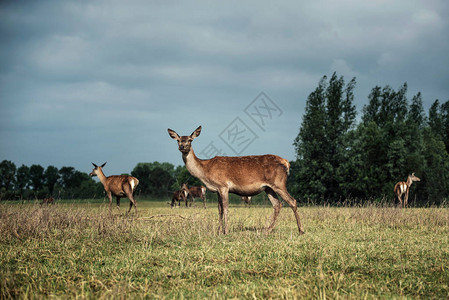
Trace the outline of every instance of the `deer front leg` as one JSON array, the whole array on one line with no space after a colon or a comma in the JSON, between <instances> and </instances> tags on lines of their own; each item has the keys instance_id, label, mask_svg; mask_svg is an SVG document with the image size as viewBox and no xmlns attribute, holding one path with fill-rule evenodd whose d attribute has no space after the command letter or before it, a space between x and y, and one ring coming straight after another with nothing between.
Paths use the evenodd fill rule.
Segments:
<instances>
[{"instance_id":1,"label":"deer front leg","mask_svg":"<svg viewBox=\"0 0 449 300\"><path fill-rule=\"evenodd\" d=\"M203 205L204 209L208 208L206 206L206 196L204 195L201 197L203 201Z\"/></svg>"},{"instance_id":2,"label":"deer front leg","mask_svg":"<svg viewBox=\"0 0 449 300\"><path fill-rule=\"evenodd\" d=\"M116 207L119 208L120 208L120 197L116 196Z\"/></svg>"},{"instance_id":3,"label":"deer front leg","mask_svg":"<svg viewBox=\"0 0 449 300\"><path fill-rule=\"evenodd\" d=\"M112 208L112 196L111 192L108 192L106 193L109 199L109 209L111 212Z\"/></svg>"},{"instance_id":4,"label":"deer front leg","mask_svg":"<svg viewBox=\"0 0 449 300\"><path fill-rule=\"evenodd\" d=\"M229 197L229 190L227 189L223 189L219 191L220 197L222 201L222 211L221 213L222 217L221 217L223 225L223 232L224 234L228 234L228 217Z\"/></svg>"}]
</instances>

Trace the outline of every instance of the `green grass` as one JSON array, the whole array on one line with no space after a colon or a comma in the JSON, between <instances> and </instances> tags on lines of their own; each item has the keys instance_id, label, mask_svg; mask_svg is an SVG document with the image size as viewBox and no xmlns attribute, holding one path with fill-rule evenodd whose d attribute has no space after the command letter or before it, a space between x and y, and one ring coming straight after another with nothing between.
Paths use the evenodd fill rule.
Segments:
<instances>
[{"instance_id":1,"label":"green grass","mask_svg":"<svg viewBox=\"0 0 449 300\"><path fill-rule=\"evenodd\" d=\"M139 217L125 215L129 201L123 200L121 211L115 210L110 215L105 202L67 201L45 207L7 203L0 206L0 298L129 298L278 298L285 299L308 298L433 298L440 299L449 298L449 208L415 208L403 210L395 208L370 205L363 207L303 207L299 209L306 234L299 237L293 214L288 206L283 208L274 231L268 235L263 230L272 212L272 207L235 205L230 208L229 235L218 234L218 206L210 201L205 211L197 201L197 207L170 209L166 202L139 201Z\"/></svg>"}]
</instances>

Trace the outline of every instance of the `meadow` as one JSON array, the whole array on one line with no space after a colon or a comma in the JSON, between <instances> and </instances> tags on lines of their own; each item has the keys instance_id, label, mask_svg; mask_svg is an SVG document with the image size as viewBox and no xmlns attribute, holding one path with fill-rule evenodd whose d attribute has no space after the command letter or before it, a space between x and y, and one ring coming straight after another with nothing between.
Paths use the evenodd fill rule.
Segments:
<instances>
[{"instance_id":1,"label":"meadow","mask_svg":"<svg viewBox=\"0 0 449 300\"><path fill-rule=\"evenodd\" d=\"M40 298L132 299L146 298L171 299L194 298L225 299L229 298L274 299L288 299L309 298L317 299L429 298L440 299L449 298L449 208L441 207L399 209L386 205L369 204L356 207L306 206L298 208L306 234L299 236L291 208L283 207L274 231L270 234L265 233L264 228L272 213L271 206L258 204L248 207L235 202L230 208L229 235L218 234L218 211L216 202L209 200L207 209L203 209L200 202L195 202L195 207L171 209L165 201L139 201L139 214L125 215L129 200L122 200L122 208L109 211L105 202L68 201L46 206L8 202L0 204L0 298L35 299Z\"/></svg>"}]
</instances>

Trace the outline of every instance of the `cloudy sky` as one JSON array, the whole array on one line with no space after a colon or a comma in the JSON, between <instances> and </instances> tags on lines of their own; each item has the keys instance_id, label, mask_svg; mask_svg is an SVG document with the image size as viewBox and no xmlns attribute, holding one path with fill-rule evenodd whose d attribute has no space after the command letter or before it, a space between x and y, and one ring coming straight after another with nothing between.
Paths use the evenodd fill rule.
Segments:
<instances>
[{"instance_id":1,"label":"cloudy sky","mask_svg":"<svg viewBox=\"0 0 449 300\"><path fill-rule=\"evenodd\" d=\"M294 160L293 141L299 130L307 97L315 88L323 75L331 76L334 71L347 81L356 76L355 102L359 112L367 102L367 97L372 87L389 85L396 89L407 81L409 100L418 92L422 92L426 111L436 98L445 103L449 98L449 4L447 0L360 1L356 0L338 1L188 1L17 1L0 1L0 160L11 160L17 165L72 166L81 171L90 172L90 161L98 163L109 162L104 172L108 175L130 172L138 162L160 161L181 165L182 160L175 141L168 136L166 128L172 128L181 135L188 135L201 124L204 129L193 145L197 155L204 158L214 154L240 155L272 153Z\"/></svg>"}]
</instances>

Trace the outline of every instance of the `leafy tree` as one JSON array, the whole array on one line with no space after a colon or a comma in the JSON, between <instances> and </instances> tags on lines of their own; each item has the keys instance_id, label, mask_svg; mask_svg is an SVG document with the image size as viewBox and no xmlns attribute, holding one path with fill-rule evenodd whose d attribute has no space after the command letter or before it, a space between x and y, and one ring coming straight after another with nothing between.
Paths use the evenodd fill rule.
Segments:
<instances>
[{"instance_id":1,"label":"leafy tree","mask_svg":"<svg viewBox=\"0 0 449 300\"><path fill-rule=\"evenodd\" d=\"M298 164L295 166L298 171L296 174L292 172L292 177L295 177L295 183L292 190L301 191L302 196L307 199L318 199L323 196L326 188L322 183L321 178L324 172L323 164L325 157L323 150L326 146L326 136L325 129L326 121L325 98L326 81L328 77L324 76L320 81L317 88L309 95L306 103L306 107L299 133L294 142Z\"/></svg>"},{"instance_id":2,"label":"leafy tree","mask_svg":"<svg viewBox=\"0 0 449 300\"><path fill-rule=\"evenodd\" d=\"M306 110L299 133L294 142L299 163L295 168L299 170L296 176L297 187L293 186L293 190L300 190L308 198L330 200L340 198L342 193L341 188L344 172L339 168L343 168L341 163L345 161L350 141L347 136L354 126L356 111L353 102L353 90L355 86L355 77L346 86L343 77L339 77L334 73L327 84L327 77L325 76L321 79L316 90L309 95L306 105Z\"/></svg>"},{"instance_id":3,"label":"leafy tree","mask_svg":"<svg viewBox=\"0 0 449 300\"><path fill-rule=\"evenodd\" d=\"M39 165L33 164L30 168L30 173L29 171L31 185L34 191L36 192L42 189L44 185L44 169L43 167Z\"/></svg>"},{"instance_id":4,"label":"leafy tree","mask_svg":"<svg viewBox=\"0 0 449 300\"><path fill-rule=\"evenodd\" d=\"M65 166L59 169L59 176L60 174L59 180L58 180L61 187L66 188L70 188L74 186L75 185L74 182L75 170L73 167L69 167Z\"/></svg>"},{"instance_id":5,"label":"leafy tree","mask_svg":"<svg viewBox=\"0 0 449 300\"><path fill-rule=\"evenodd\" d=\"M14 163L10 161L6 160L3 160L0 164L0 188L4 188L7 192L13 189L16 171L16 167Z\"/></svg>"},{"instance_id":6,"label":"leafy tree","mask_svg":"<svg viewBox=\"0 0 449 300\"><path fill-rule=\"evenodd\" d=\"M28 186L30 182L30 171L29 167L22 164L22 166L21 166L17 169L15 183L16 183L15 187L22 195L22 193Z\"/></svg>"},{"instance_id":7,"label":"leafy tree","mask_svg":"<svg viewBox=\"0 0 449 300\"><path fill-rule=\"evenodd\" d=\"M160 197L163 196L167 196L169 191L169 187L173 184L174 180L174 179L168 171L163 168L158 166L159 167L156 167L150 171L149 178L150 194L156 196Z\"/></svg>"},{"instance_id":8,"label":"leafy tree","mask_svg":"<svg viewBox=\"0 0 449 300\"><path fill-rule=\"evenodd\" d=\"M45 181L45 186L48 188L50 195L53 195L54 187L57 182L59 178L59 172L57 168L53 166L48 166L44 173Z\"/></svg>"},{"instance_id":9,"label":"leafy tree","mask_svg":"<svg viewBox=\"0 0 449 300\"><path fill-rule=\"evenodd\" d=\"M432 203L439 204L446 198L449 196L449 157L444 144L440 137L429 128L424 128L424 145L423 154L425 158L425 164L421 184L423 192L422 198L423 197Z\"/></svg>"},{"instance_id":10,"label":"leafy tree","mask_svg":"<svg viewBox=\"0 0 449 300\"><path fill-rule=\"evenodd\" d=\"M200 186L204 184L201 181L195 177L192 176L189 172L185 166L178 166L175 171L175 176L173 177L177 180L176 181L172 186L172 190L177 190L181 188L182 184L186 183L189 187L194 186Z\"/></svg>"},{"instance_id":11,"label":"leafy tree","mask_svg":"<svg viewBox=\"0 0 449 300\"><path fill-rule=\"evenodd\" d=\"M131 175L139 179L139 184L138 189L140 193L144 195L151 195L159 197L163 196L167 196L171 189L171 185L175 182L174 173L175 173L173 164L168 163L153 162L149 163L138 163L131 173Z\"/></svg>"}]
</instances>

